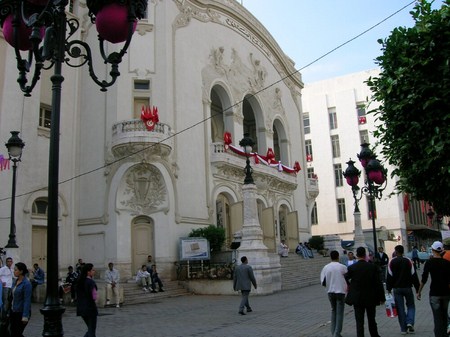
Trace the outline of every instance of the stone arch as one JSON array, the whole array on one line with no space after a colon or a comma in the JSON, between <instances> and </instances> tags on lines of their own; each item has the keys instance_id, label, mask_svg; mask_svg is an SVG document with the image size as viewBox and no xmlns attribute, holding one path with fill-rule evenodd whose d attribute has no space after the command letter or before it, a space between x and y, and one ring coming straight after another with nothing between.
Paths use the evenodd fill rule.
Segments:
<instances>
[{"instance_id":1,"label":"stone arch","mask_svg":"<svg viewBox=\"0 0 450 337\"><path fill-rule=\"evenodd\" d=\"M288 134L286 129L284 125L285 125L280 118L276 118L273 122L273 141L275 157L276 160L281 162L286 165L290 165L289 158L289 143Z\"/></svg>"},{"instance_id":2,"label":"stone arch","mask_svg":"<svg viewBox=\"0 0 450 337\"><path fill-rule=\"evenodd\" d=\"M227 91L221 83L215 83L211 89L210 94L211 107L210 111L211 115L211 142L218 142L223 140L223 135L225 131L230 132L233 136L234 132L233 113L232 105L229 93Z\"/></svg>"},{"instance_id":3,"label":"stone arch","mask_svg":"<svg viewBox=\"0 0 450 337\"><path fill-rule=\"evenodd\" d=\"M250 94L246 94L242 102L242 113L244 117L243 124L243 129L244 133L249 133L251 138L254 140L255 144L252 151L262 153L262 151L266 151L267 147L266 135L266 131L264 119L264 115L261 106L262 106L259 100L256 96Z\"/></svg>"}]
</instances>

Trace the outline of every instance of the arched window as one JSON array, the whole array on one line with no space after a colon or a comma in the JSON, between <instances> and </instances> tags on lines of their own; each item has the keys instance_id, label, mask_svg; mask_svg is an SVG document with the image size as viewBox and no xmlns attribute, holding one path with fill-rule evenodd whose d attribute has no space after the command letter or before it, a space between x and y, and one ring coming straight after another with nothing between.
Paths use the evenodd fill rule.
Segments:
<instances>
[{"instance_id":1,"label":"arched window","mask_svg":"<svg viewBox=\"0 0 450 337\"><path fill-rule=\"evenodd\" d=\"M38 198L33 202L32 209L32 216L34 216L47 217L48 207L48 202L47 198Z\"/></svg>"},{"instance_id":2,"label":"arched window","mask_svg":"<svg viewBox=\"0 0 450 337\"><path fill-rule=\"evenodd\" d=\"M233 234L231 227L231 217L230 202L228 198L225 194L222 193L218 195L216 202L216 221L217 227L224 228L226 237L225 246L228 248L233 240Z\"/></svg>"}]
</instances>

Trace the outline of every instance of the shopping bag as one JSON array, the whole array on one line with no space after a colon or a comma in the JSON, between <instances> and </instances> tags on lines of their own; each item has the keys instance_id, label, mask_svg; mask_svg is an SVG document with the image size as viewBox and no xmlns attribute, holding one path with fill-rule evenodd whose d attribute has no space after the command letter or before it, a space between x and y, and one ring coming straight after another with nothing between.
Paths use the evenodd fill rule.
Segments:
<instances>
[{"instance_id":1,"label":"shopping bag","mask_svg":"<svg viewBox=\"0 0 450 337\"><path fill-rule=\"evenodd\" d=\"M385 300L386 298L385 304L386 312L387 316L392 318L397 317L397 310L394 298L392 295L393 294L386 293L385 296Z\"/></svg>"}]
</instances>

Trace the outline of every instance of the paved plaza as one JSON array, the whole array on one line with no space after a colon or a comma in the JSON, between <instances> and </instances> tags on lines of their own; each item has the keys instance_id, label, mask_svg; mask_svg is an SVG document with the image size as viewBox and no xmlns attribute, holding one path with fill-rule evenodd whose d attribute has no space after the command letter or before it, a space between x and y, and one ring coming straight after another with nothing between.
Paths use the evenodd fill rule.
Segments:
<instances>
[{"instance_id":1,"label":"paved plaza","mask_svg":"<svg viewBox=\"0 0 450 337\"><path fill-rule=\"evenodd\" d=\"M321 337L330 336L330 307L324 288L318 284L310 287L280 292L272 295L256 296L253 292L250 296L250 303L254 311L244 316L238 315L239 296L214 296L190 295L163 299L158 302L139 305L125 305L121 308L100 308L97 329L97 337L140 337L144 336L161 337L224 337L233 336L256 337ZM420 301L416 301L416 337L433 337L433 321L428 299L428 283ZM75 307L68 307L63 317L64 337L82 337L86 330L82 319L76 316ZM377 312L378 331L382 337L401 336L397 318L387 318L384 306L379 306ZM25 337L35 337L42 336L43 318L39 310L43 305L33 304L33 314L30 323L25 331ZM346 305L342 337L356 336L353 308ZM369 336L366 322L366 336ZM143 294L143 296L150 296L153 294Z\"/></svg>"},{"instance_id":2,"label":"paved plaza","mask_svg":"<svg viewBox=\"0 0 450 337\"><path fill-rule=\"evenodd\" d=\"M244 316L238 315L240 296L215 296L189 295L164 299L146 304L125 305L121 308L100 308L97 327L97 337L224 337L321 337L330 336L330 307L325 290L320 284L309 287L281 292L271 295L250 295L250 303L254 311ZM433 319L428 301L428 282L423 292L421 301L416 301L416 337L433 337ZM85 325L80 317L76 316L75 307L67 307L63 317L64 337L82 337L86 331ZM377 310L377 322L381 337L401 336L397 318L387 318L384 306L379 306ZM41 304L33 304L33 312L31 320L25 331L25 337L35 337L42 336L43 318L39 311ZM353 308L346 305L342 337L356 336L355 322ZM366 336L370 336L365 322ZM152 296L152 294L142 294L142 296Z\"/></svg>"}]
</instances>

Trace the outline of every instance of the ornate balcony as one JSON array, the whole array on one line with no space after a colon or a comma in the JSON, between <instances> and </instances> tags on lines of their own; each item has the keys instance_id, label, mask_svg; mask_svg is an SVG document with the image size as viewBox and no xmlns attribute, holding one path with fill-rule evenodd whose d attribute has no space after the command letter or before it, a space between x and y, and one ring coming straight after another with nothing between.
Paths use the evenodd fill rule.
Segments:
<instances>
[{"instance_id":1,"label":"ornate balcony","mask_svg":"<svg viewBox=\"0 0 450 337\"><path fill-rule=\"evenodd\" d=\"M173 146L173 141L171 129L169 125L162 123L157 123L152 131L147 130L144 123L139 119L132 119L119 122L113 125L112 130L112 141L111 148L112 152L117 159L133 153L144 152L146 156L154 154L165 157L171 153Z\"/></svg>"},{"instance_id":2,"label":"ornate balcony","mask_svg":"<svg viewBox=\"0 0 450 337\"><path fill-rule=\"evenodd\" d=\"M226 151L224 143L220 142L211 144L211 155L210 159L213 170L214 177L222 179L231 180L241 183L244 181L244 170L246 158L237 154L230 150ZM296 175L284 172L279 172L276 168L265 165L261 163L256 165L251 158L251 166L253 170L253 178L257 187L263 189L270 189L281 192L289 192L295 190L298 184Z\"/></svg>"},{"instance_id":3,"label":"ornate balcony","mask_svg":"<svg viewBox=\"0 0 450 337\"><path fill-rule=\"evenodd\" d=\"M315 199L319 194L318 178L307 178L306 184L307 188L308 198L311 199Z\"/></svg>"}]
</instances>

